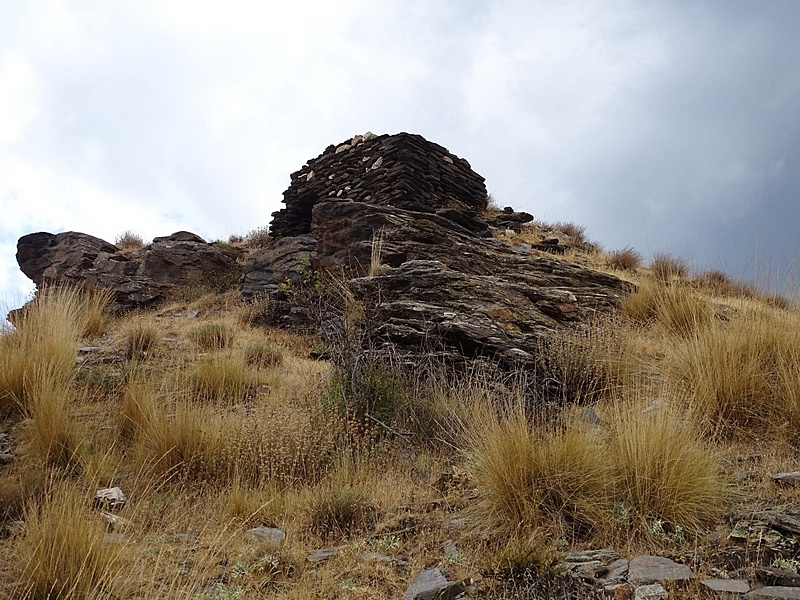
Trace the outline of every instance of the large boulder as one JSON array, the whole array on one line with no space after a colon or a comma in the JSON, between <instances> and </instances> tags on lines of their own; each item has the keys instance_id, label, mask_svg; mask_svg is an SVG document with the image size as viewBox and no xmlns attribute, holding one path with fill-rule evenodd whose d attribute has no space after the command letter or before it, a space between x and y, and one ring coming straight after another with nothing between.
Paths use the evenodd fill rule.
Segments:
<instances>
[{"instance_id":1,"label":"large boulder","mask_svg":"<svg viewBox=\"0 0 800 600\"><path fill-rule=\"evenodd\" d=\"M237 282L240 276L239 267L234 258L190 232L178 232L169 236L156 238L133 255L125 254L114 245L91 235L75 232L52 233L40 232L26 235L19 239L17 247L17 261L23 273L40 287L49 284L112 289L113 297L110 309L115 312L154 306L166 300L177 288L190 286L217 287Z\"/></svg>"},{"instance_id":2,"label":"large boulder","mask_svg":"<svg viewBox=\"0 0 800 600\"><path fill-rule=\"evenodd\" d=\"M533 361L543 335L558 328L589 320L599 312L612 310L630 289L630 285L611 275L588 269L529 248L518 249L493 235L494 228L517 228L534 217L506 208L501 215L486 217L487 195L483 180L464 160L419 136L402 133L390 136L358 136L338 146L332 146L291 176L291 185L284 194L285 208L273 214L271 245L244 265L243 295L268 294L273 298L278 322L296 323L296 313L283 320L287 283L294 287L309 268L340 278L358 300L371 306L371 339L413 353L424 347L434 347L453 357L489 357L516 364Z\"/></svg>"}]
</instances>

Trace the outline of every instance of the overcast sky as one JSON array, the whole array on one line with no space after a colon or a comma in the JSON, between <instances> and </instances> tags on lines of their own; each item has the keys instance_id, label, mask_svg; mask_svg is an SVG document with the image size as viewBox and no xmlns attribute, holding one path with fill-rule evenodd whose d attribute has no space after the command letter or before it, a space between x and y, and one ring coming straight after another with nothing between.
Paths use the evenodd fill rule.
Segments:
<instances>
[{"instance_id":1,"label":"overcast sky","mask_svg":"<svg viewBox=\"0 0 800 600\"><path fill-rule=\"evenodd\" d=\"M29 0L0 2L0 299L13 304L33 288L15 262L16 240L28 232L77 230L111 241L126 229L147 239L185 228L213 241L267 225L295 171L330 145L360 133L416 132L469 160L499 203L525 210L546 221L575 221L608 250L633 245L646 256L661 250L684 257L699 269L724 269L737 277L756 268L774 284L788 284L786 271L800 255L800 1L713 1L359 0L270 2Z\"/></svg>"}]
</instances>

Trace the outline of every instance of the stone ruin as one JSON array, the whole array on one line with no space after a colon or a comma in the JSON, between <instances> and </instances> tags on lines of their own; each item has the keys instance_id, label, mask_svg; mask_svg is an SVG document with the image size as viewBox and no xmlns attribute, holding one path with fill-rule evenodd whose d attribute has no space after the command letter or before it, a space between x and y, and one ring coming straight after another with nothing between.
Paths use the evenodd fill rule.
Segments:
<instances>
[{"instance_id":1,"label":"stone ruin","mask_svg":"<svg viewBox=\"0 0 800 600\"><path fill-rule=\"evenodd\" d=\"M368 133L363 136L359 135L338 146L329 146L323 154L311 160L300 170L291 175L291 185L284 193L285 208L273 214L270 234L274 239L311 233L313 207L320 202L356 202L419 212L439 214L456 218L464 212L474 217L487 208L487 191L482 177L473 171L467 161L452 154L444 147L426 140L420 136L405 133L378 136ZM468 218L465 222L468 226L478 223Z\"/></svg>"},{"instance_id":2,"label":"stone ruin","mask_svg":"<svg viewBox=\"0 0 800 600\"><path fill-rule=\"evenodd\" d=\"M245 264L242 288L243 298L268 294L276 309L275 324L300 324L303 319L285 293L287 285L301 287L309 268L343 280L354 297L370 305L370 339L413 354L425 347L452 358L487 357L516 365L533 361L543 334L568 324L588 320L601 311L613 310L630 286L616 277L560 260L531 248L514 247L493 234L498 229L518 229L534 216L507 208L499 214L487 212L487 194L483 178L472 170L468 162L420 136L406 133L377 136L368 133L327 149L291 176L291 184L284 194L284 208L273 214L270 246ZM379 247L380 268L375 272L374 263L376 243Z\"/></svg>"}]
</instances>

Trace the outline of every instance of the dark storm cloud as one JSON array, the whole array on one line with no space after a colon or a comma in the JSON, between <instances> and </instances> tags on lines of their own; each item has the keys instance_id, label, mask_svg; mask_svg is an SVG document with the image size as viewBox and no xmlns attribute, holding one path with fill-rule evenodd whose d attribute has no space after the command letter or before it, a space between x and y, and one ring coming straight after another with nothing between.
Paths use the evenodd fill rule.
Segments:
<instances>
[{"instance_id":1,"label":"dark storm cloud","mask_svg":"<svg viewBox=\"0 0 800 600\"><path fill-rule=\"evenodd\" d=\"M731 4L705 3L696 5L676 4L645 25L660 36L664 59L660 65L620 89L601 126L572 156L559 181L576 203L574 218L588 224L604 242L618 247L630 244L648 252L665 250L690 258L698 267L725 268L734 275L744 274L754 262L772 262L776 272L790 264L798 254L798 237L791 232L800 215L800 205L797 201L800 120L796 109L800 95L800 65L792 58L800 54L800 43L795 32L800 20L800 6L791 3Z\"/></svg>"}]
</instances>

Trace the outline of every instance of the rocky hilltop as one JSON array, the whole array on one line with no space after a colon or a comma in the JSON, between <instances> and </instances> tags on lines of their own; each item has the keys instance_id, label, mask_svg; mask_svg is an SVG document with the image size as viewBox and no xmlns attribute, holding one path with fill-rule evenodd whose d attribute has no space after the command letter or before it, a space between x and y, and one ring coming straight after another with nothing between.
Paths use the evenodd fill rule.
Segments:
<instances>
[{"instance_id":1,"label":"rocky hilltop","mask_svg":"<svg viewBox=\"0 0 800 600\"><path fill-rule=\"evenodd\" d=\"M541 334L563 325L588 319L598 312L613 309L628 289L628 284L613 276L570 263L530 247L514 247L494 234L532 220L534 216L509 209L487 213L488 200L483 178L472 170L468 162L420 136L402 133L394 135L361 135L332 147L291 175L291 184L284 194L285 208L273 214L271 245L245 264L242 291L245 297L268 292L280 308L279 320L295 320L282 285L288 279L298 285L306 266L344 279L356 298L373 304L374 336L401 349L413 350L425 345L461 356L488 356L516 363L531 360Z\"/></svg>"},{"instance_id":2,"label":"rocky hilltop","mask_svg":"<svg viewBox=\"0 0 800 600\"><path fill-rule=\"evenodd\" d=\"M273 305L273 326L295 326L310 318L294 304L287 290L302 288L311 271L340 279L358 300L371 306L370 338L403 350L417 352L423 345L457 357L485 356L516 364L532 360L541 334L567 324L584 321L617 305L629 286L616 277L555 258L551 253L555 247L512 246L499 232L518 230L534 216L511 209L489 211L485 179L473 171L469 163L439 145L408 133L376 136L368 132L329 148L291 175L291 184L284 194L284 208L273 214L270 244L240 267L234 256L186 231L157 239L131 257L107 242L78 232L28 234L19 240L17 257L21 270L39 286L48 281L112 288L115 311L154 306L164 300L175 286L240 280L243 300L267 296Z\"/></svg>"}]
</instances>

